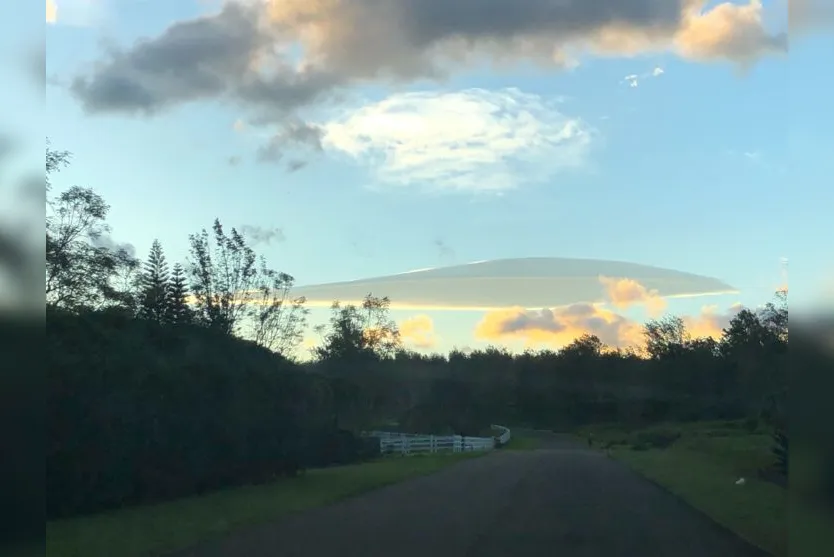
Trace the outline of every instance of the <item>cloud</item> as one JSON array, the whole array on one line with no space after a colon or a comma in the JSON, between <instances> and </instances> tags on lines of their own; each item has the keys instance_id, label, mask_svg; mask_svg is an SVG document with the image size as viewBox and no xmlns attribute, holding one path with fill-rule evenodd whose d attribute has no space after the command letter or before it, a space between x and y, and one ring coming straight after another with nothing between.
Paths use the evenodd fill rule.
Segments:
<instances>
[{"instance_id":1,"label":"cloud","mask_svg":"<svg viewBox=\"0 0 834 557\"><path fill-rule=\"evenodd\" d=\"M324 132L320 126L303 122L296 117L283 123L280 130L272 136L267 144L262 147L258 153L258 159L262 162L277 162L283 159L285 152L289 150L305 149L320 153L323 149L322 144L322 136Z\"/></svg>"},{"instance_id":2,"label":"cloud","mask_svg":"<svg viewBox=\"0 0 834 557\"><path fill-rule=\"evenodd\" d=\"M55 0L46 0L46 16L45 20L47 24L48 23L53 24L57 22L58 10Z\"/></svg>"},{"instance_id":3,"label":"cloud","mask_svg":"<svg viewBox=\"0 0 834 557\"><path fill-rule=\"evenodd\" d=\"M585 334L597 335L606 345L619 348L640 347L644 344L644 324L613 312L599 305L581 303L553 309L529 310L518 308L488 312L477 325L474 332L476 339L496 343L512 341L522 342L528 347L562 347ZM719 312L716 306L705 306L699 315L681 317L693 338L710 337L718 339L731 320L742 307L735 305L725 312Z\"/></svg>"},{"instance_id":4,"label":"cloud","mask_svg":"<svg viewBox=\"0 0 834 557\"><path fill-rule=\"evenodd\" d=\"M656 78L665 74L665 70L658 66L653 69L652 71L641 74L631 74L624 77L622 82L633 88L637 88L642 80L649 78Z\"/></svg>"},{"instance_id":5,"label":"cloud","mask_svg":"<svg viewBox=\"0 0 834 557\"><path fill-rule=\"evenodd\" d=\"M236 155L232 155L234 156L229 156L226 161L228 165L233 166L238 166L242 161L241 157Z\"/></svg>"},{"instance_id":6,"label":"cloud","mask_svg":"<svg viewBox=\"0 0 834 557\"><path fill-rule=\"evenodd\" d=\"M99 248L105 248L113 253L123 250L129 257L136 257L136 248L131 242L117 242L108 234L102 234L90 240L92 245Z\"/></svg>"},{"instance_id":7,"label":"cloud","mask_svg":"<svg viewBox=\"0 0 834 557\"><path fill-rule=\"evenodd\" d=\"M288 172L292 173L300 170L307 166L308 162L303 160L293 159L287 163L286 168Z\"/></svg>"},{"instance_id":8,"label":"cloud","mask_svg":"<svg viewBox=\"0 0 834 557\"><path fill-rule=\"evenodd\" d=\"M763 5L761 0L750 0L745 4L735 4L727 2L718 5L706 12L702 12L700 2L689 2L690 6L684 12L681 27L675 37L676 48L681 55L692 60L703 61L730 60L738 62L746 67L766 53L786 52L788 45L787 33L769 34L763 23Z\"/></svg>"},{"instance_id":9,"label":"cloud","mask_svg":"<svg viewBox=\"0 0 834 557\"><path fill-rule=\"evenodd\" d=\"M371 169L380 183L391 186L414 187L436 191L496 192L516 188L522 183L540 182L557 173L582 166L587 159L594 131L580 119L566 116L560 110L558 102L510 88L498 91L475 89L447 93L413 92L393 95L381 101L365 105L339 119L323 125L325 150L343 154Z\"/></svg>"},{"instance_id":10,"label":"cloud","mask_svg":"<svg viewBox=\"0 0 834 557\"><path fill-rule=\"evenodd\" d=\"M791 33L813 31L828 28L834 26L834 5L828 0L789 0L788 4L789 20L789 26Z\"/></svg>"},{"instance_id":11,"label":"cloud","mask_svg":"<svg viewBox=\"0 0 834 557\"><path fill-rule=\"evenodd\" d=\"M282 228L278 227L264 227L253 225L243 225L240 229L241 233L254 244L264 244L269 245L274 241L278 243L284 242L286 239Z\"/></svg>"},{"instance_id":12,"label":"cloud","mask_svg":"<svg viewBox=\"0 0 834 557\"><path fill-rule=\"evenodd\" d=\"M435 347L438 343L439 339L434 330L434 324L431 318L426 315L417 315L417 316L407 319L399 324L400 338L405 345L420 349L430 349Z\"/></svg>"},{"instance_id":13,"label":"cloud","mask_svg":"<svg viewBox=\"0 0 834 557\"><path fill-rule=\"evenodd\" d=\"M738 4L726 2L706 8L703 0L525 0L516 2L488 0L248 0L225 2L219 11L173 24L154 37L145 38L128 47L110 49L103 60L71 81L71 90L87 111L153 114L184 103L216 98L247 108L263 122L278 122L298 108L339 100L351 87L411 83L422 78L443 79L457 70L479 66L486 61L502 67L528 61L553 70L572 66L582 54L624 57L668 51L696 61L729 61L750 64L762 55L787 49L786 34L771 34L763 27L761 0Z\"/></svg>"},{"instance_id":14,"label":"cloud","mask_svg":"<svg viewBox=\"0 0 834 557\"><path fill-rule=\"evenodd\" d=\"M475 329L475 338L482 341L522 341L528 346L544 345L561 346L568 344L583 334L595 334L608 346L630 346L639 344L642 339L642 328L639 324L613 312L592 304L581 303L554 309L528 310L516 308L486 313Z\"/></svg>"},{"instance_id":15,"label":"cloud","mask_svg":"<svg viewBox=\"0 0 834 557\"><path fill-rule=\"evenodd\" d=\"M611 302L600 282L600 277L625 277L636 281L646 289L646 295L666 298L700 296L737 292L733 287L717 279L680 271L624 262L602 260L540 257L482 261L350 281L300 286L295 289L295 295L307 297L309 305L327 307L336 299L346 303L359 303L368 294L391 297L393 307L400 309L445 310L474 310L481 311L519 307L531 309L568 305L579 302L602 303Z\"/></svg>"},{"instance_id":16,"label":"cloud","mask_svg":"<svg viewBox=\"0 0 834 557\"><path fill-rule=\"evenodd\" d=\"M447 244L443 239L437 238L433 243L435 247L438 251L439 258L443 261L449 262L455 260L456 256L454 249Z\"/></svg>"},{"instance_id":17,"label":"cloud","mask_svg":"<svg viewBox=\"0 0 834 557\"><path fill-rule=\"evenodd\" d=\"M650 290L634 279L624 278L614 278L601 276L599 279L605 290L606 296L612 305L620 309L624 309L636 304L644 304L651 316L655 317L660 315L667 308L667 301L654 289Z\"/></svg>"}]
</instances>

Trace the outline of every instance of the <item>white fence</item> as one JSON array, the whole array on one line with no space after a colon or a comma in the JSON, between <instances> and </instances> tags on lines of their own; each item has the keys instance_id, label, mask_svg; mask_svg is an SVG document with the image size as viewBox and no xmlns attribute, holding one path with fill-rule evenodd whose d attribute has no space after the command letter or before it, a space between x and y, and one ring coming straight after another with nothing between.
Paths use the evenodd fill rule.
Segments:
<instances>
[{"instance_id":1,"label":"white fence","mask_svg":"<svg viewBox=\"0 0 834 557\"><path fill-rule=\"evenodd\" d=\"M446 436L379 431L364 432L365 436L378 438L380 442L380 453L385 454L392 454L396 453L407 455L422 453L456 452L477 451L488 451L507 443L511 437L510 430L504 426L492 425L491 428L497 433L493 437L475 437L455 435Z\"/></svg>"}]
</instances>

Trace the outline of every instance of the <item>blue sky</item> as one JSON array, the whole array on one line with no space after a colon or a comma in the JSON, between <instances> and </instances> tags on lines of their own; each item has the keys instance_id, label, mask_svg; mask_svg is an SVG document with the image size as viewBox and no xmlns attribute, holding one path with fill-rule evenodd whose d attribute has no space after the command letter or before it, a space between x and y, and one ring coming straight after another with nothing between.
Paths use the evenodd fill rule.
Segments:
<instances>
[{"instance_id":1,"label":"blue sky","mask_svg":"<svg viewBox=\"0 0 834 557\"><path fill-rule=\"evenodd\" d=\"M288 1L271 11L270 46L286 48L284 64L295 64L304 57L339 84L289 110L276 92L268 104L241 93L186 96L171 65L166 73L138 64L138 37L150 44L179 22L219 14L220 1L56 0L58 14L46 28L46 130L55 147L74 152L73 164L54 183L92 186L110 202L114 241L132 243L143 257L155 237L161 239L170 260L185 260L188 234L208 226L218 216L225 225L282 231L269 243L256 246L272 265L295 276L299 284L346 280L477 260L529 256L583 257L629 261L717 277L740 289L737 295L671 301L668 311L696 316L704 305L759 304L780 284L780 258L789 257L792 301L808 304L834 274L829 247L832 159L831 112L818 110L834 81L823 69L834 44L829 34L796 23L789 56L781 51L779 33L787 30L785 2L707 4L688 20L663 9L655 21L598 21L595 14L576 14L577 28L512 28L516 41L491 50L489 40L469 51L449 40L417 54L372 24L359 47L347 31L346 14L327 3ZM152 92L161 107L164 93L181 97L149 116L120 100L103 99L103 82L127 75ZM472 332L483 315L473 313L429 312L440 348L479 345ZM430 38L455 25L483 40L482 18L410 13L407 33ZM421 63L441 55L446 78L431 81ZM304 10L314 10L310 32L301 34L292 24ZM227 62L211 69L217 79L244 79ZM647 24L660 22L668 32L647 38ZM294 71L275 64L261 59L261 71ZM260 0L245 1L263 17L269 8ZM108 64L107 48L119 48L124 55ZM639 321L646 313L636 306L626 315ZM277 162L258 155L280 151L284 156ZM412 310L394 312L398 320L415 316ZM87 88L71 87L77 77L86 78ZM380 53L366 44L378 36ZM386 79L383 72L400 73L397 80ZM295 172L287 168L296 161L305 165ZM132 73L117 65L129 61Z\"/></svg>"}]
</instances>

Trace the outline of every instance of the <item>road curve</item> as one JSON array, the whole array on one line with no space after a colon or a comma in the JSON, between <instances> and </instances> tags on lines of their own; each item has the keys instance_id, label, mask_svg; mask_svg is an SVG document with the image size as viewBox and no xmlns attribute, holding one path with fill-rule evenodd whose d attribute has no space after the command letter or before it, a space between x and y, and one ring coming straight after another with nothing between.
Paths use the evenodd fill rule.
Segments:
<instances>
[{"instance_id":1,"label":"road curve","mask_svg":"<svg viewBox=\"0 0 834 557\"><path fill-rule=\"evenodd\" d=\"M564 437L542 434L542 448L534 451L501 451L485 457L464 461L437 473L385 488L324 508L316 509L273 524L259 526L177 553L176 557L602 557L767 557L766 553L752 547L617 462Z\"/></svg>"}]
</instances>

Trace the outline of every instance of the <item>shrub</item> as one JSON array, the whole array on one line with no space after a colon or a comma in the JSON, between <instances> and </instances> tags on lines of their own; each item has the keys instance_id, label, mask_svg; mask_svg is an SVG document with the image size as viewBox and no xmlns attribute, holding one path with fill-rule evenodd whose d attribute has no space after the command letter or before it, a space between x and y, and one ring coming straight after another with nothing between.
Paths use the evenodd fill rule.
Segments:
<instances>
[{"instance_id":1,"label":"shrub","mask_svg":"<svg viewBox=\"0 0 834 557\"><path fill-rule=\"evenodd\" d=\"M681 437L681 432L677 429L658 426L656 427L636 432L634 435L632 444L635 446L644 446L648 448L666 448L670 446Z\"/></svg>"},{"instance_id":2,"label":"shrub","mask_svg":"<svg viewBox=\"0 0 834 557\"><path fill-rule=\"evenodd\" d=\"M777 472L786 477L788 476L789 460L789 441L787 433L785 430L777 428L774 431L772 435L773 439L773 445L772 449L775 459L774 467Z\"/></svg>"}]
</instances>

